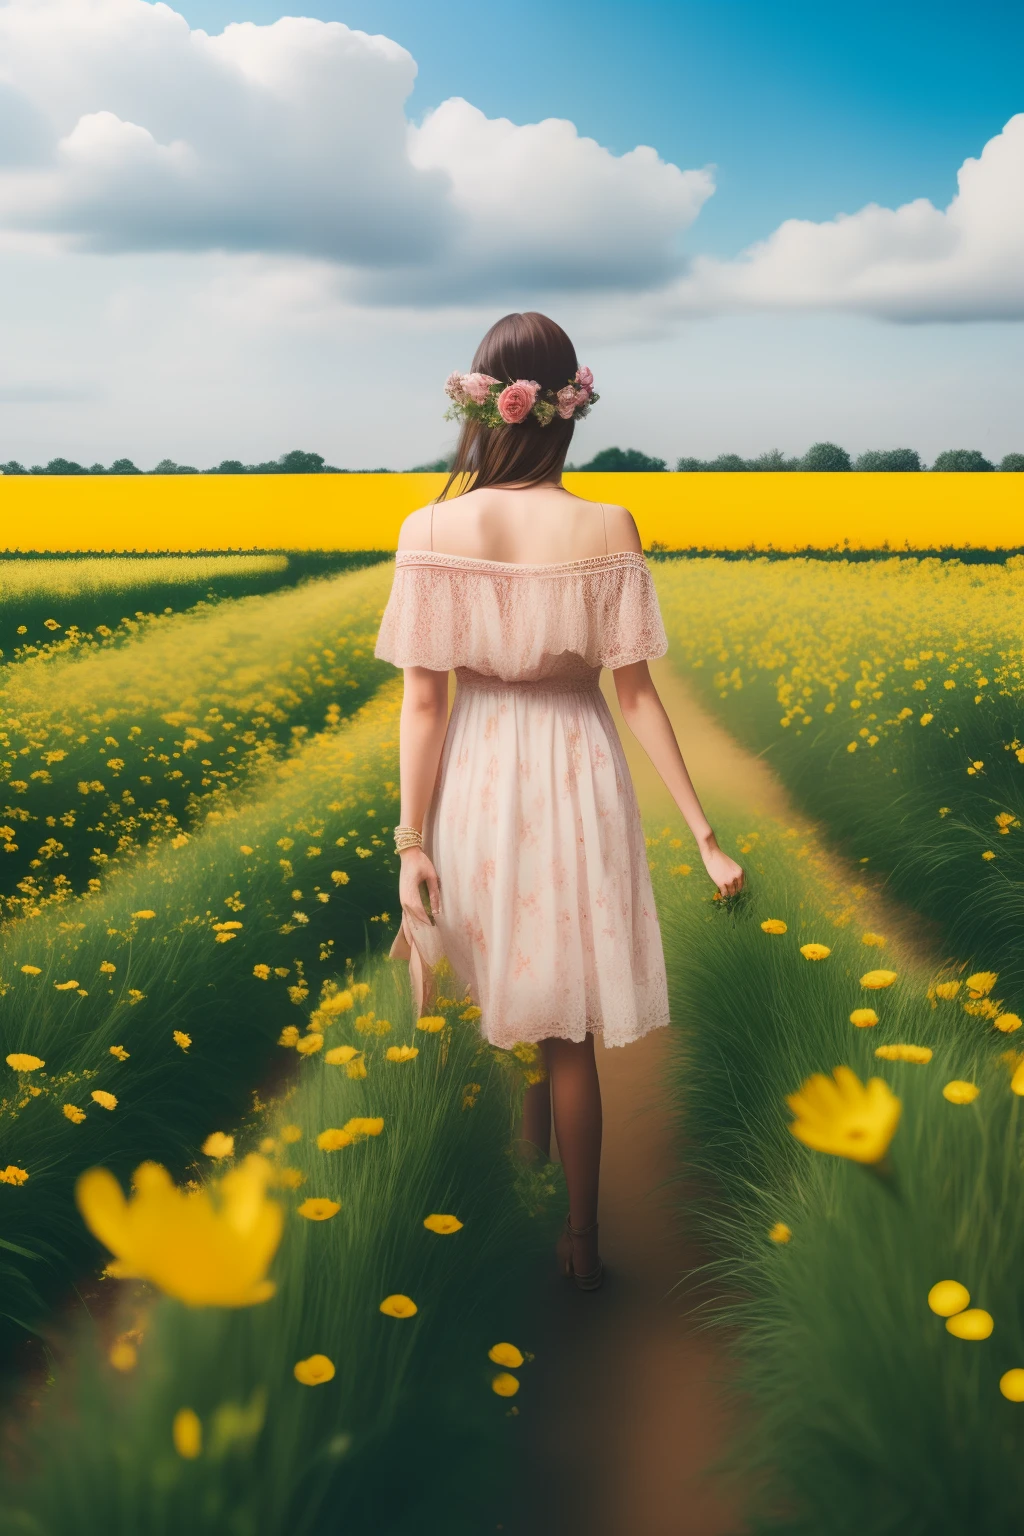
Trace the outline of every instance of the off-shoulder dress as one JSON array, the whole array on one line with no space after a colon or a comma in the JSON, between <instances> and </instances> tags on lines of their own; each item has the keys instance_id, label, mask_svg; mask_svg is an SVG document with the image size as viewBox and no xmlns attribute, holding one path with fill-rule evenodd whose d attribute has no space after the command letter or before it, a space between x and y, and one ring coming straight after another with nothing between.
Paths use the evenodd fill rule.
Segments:
<instances>
[{"instance_id":1,"label":"off-shoulder dress","mask_svg":"<svg viewBox=\"0 0 1024 1536\"><path fill-rule=\"evenodd\" d=\"M418 550L400 551L374 654L397 665L456 672L457 689L422 837L439 877L441 909L433 926L404 922L391 954L409 959L420 1010L433 968L443 957L481 1010L480 1029L490 1044L504 1048L553 1036L579 1041L600 1031L606 1046L627 1044L669 1020L664 958L639 809L620 739L598 682L602 667L615 668L665 654L667 641L650 572L641 553L626 551L555 564L519 564Z\"/></svg>"}]
</instances>

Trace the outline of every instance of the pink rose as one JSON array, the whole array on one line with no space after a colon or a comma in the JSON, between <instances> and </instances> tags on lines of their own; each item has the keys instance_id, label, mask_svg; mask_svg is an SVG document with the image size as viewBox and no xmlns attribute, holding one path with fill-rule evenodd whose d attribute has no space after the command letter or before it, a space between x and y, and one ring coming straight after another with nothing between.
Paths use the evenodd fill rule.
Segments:
<instances>
[{"instance_id":1,"label":"pink rose","mask_svg":"<svg viewBox=\"0 0 1024 1536\"><path fill-rule=\"evenodd\" d=\"M565 420L571 419L577 407L588 398L587 394L578 390L576 385L570 383L559 390L556 395L558 415Z\"/></svg>"},{"instance_id":2,"label":"pink rose","mask_svg":"<svg viewBox=\"0 0 1024 1536\"><path fill-rule=\"evenodd\" d=\"M508 424L517 424L522 422L529 413L536 401L540 386L536 381L518 380L505 388L497 398L497 409L503 420Z\"/></svg>"},{"instance_id":3,"label":"pink rose","mask_svg":"<svg viewBox=\"0 0 1024 1536\"><path fill-rule=\"evenodd\" d=\"M592 391L594 379L592 371L587 367L580 367L577 372L576 381L588 394Z\"/></svg>"},{"instance_id":4,"label":"pink rose","mask_svg":"<svg viewBox=\"0 0 1024 1536\"><path fill-rule=\"evenodd\" d=\"M463 383L463 375L456 371L450 374L444 386L446 394L457 404L466 404L467 397Z\"/></svg>"},{"instance_id":5,"label":"pink rose","mask_svg":"<svg viewBox=\"0 0 1024 1536\"><path fill-rule=\"evenodd\" d=\"M499 381L485 374L477 373L462 375L462 387L468 399L477 404L483 404L487 399L491 387Z\"/></svg>"}]
</instances>

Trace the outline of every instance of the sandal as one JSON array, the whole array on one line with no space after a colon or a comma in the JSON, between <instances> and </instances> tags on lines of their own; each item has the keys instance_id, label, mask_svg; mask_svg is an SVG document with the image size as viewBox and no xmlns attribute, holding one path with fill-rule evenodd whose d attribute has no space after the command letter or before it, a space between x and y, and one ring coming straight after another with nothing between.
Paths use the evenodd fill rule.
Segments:
<instances>
[{"instance_id":1,"label":"sandal","mask_svg":"<svg viewBox=\"0 0 1024 1536\"><path fill-rule=\"evenodd\" d=\"M598 1223L582 1229L573 1228L569 1214L567 1215L565 1227L559 1239L556 1250L561 1273L565 1276L573 1278L577 1287L582 1290L589 1291L595 1290L601 1286L604 1274L603 1262L599 1256L595 1269L586 1274L580 1274L574 1267L573 1238L590 1235L598 1230Z\"/></svg>"}]
</instances>

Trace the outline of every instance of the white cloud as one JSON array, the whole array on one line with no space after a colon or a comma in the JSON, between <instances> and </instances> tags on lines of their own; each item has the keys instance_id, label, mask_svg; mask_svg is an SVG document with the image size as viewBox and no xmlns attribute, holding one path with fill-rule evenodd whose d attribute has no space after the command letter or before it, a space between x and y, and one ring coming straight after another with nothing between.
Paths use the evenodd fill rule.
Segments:
<instances>
[{"instance_id":1,"label":"white cloud","mask_svg":"<svg viewBox=\"0 0 1024 1536\"><path fill-rule=\"evenodd\" d=\"M489 120L464 100L447 101L416 128L404 114L417 67L407 51L389 39L310 19L285 18L267 26L237 23L216 37L193 29L168 6L135 0L9 0L0 10L0 228L56 235L77 248L104 252L198 250L286 253L337 263L363 302L433 304L458 295L477 298L543 288L640 288L664 283L683 269L678 240L714 187L707 171L681 171L644 147L618 157L557 119L527 126Z\"/></svg>"},{"instance_id":2,"label":"white cloud","mask_svg":"<svg viewBox=\"0 0 1024 1536\"><path fill-rule=\"evenodd\" d=\"M837 309L900 321L1024 320L1024 114L1017 114L986 144L980 157L966 159L958 174L958 193L943 211L923 197L893 210L874 205L826 223L787 219L770 237L731 261L696 258L688 275L665 296L675 313L711 313L752 309Z\"/></svg>"}]
</instances>

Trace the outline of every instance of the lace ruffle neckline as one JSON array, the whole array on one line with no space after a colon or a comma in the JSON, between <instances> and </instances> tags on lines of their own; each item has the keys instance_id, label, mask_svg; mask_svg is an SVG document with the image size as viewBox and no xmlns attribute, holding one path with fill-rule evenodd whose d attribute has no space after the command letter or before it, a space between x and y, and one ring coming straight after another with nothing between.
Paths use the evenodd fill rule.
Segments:
<instances>
[{"instance_id":1,"label":"lace ruffle neckline","mask_svg":"<svg viewBox=\"0 0 1024 1536\"><path fill-rule=\"evenodd\" d=\"M622 565L644 567L646 563L643 553L636 551L620 551L563 562L527 563L502 561L446 553L438 551L406 550L396 552L396 564L409 565L440 565L460 569L477 569L495 571L503 574L519 572L534 575L539 573L566 574L577 572L584 573Z\"/></svg>"}]
</instances>

